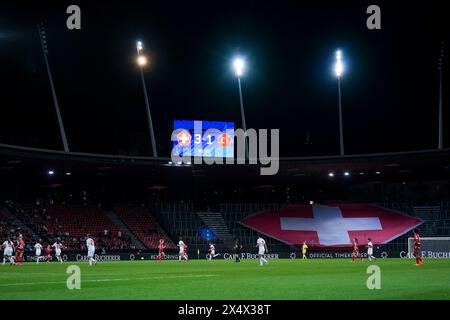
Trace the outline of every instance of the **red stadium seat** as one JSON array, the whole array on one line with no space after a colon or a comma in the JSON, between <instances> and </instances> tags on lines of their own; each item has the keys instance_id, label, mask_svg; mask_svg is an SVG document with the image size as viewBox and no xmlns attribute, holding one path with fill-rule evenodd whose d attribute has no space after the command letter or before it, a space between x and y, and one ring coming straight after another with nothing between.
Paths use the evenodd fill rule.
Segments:
<instances>
[{"instance_id":1,"label":"red stadium seat","mask_svg":"<svg viewBox=\"0 0 450 320\"><path fill-rule=\"evenodd\" d=\"M156 221L153 216L146 212L145 208L135 205L119 205L114 207L114 210L125 224L148 249L157 249L160 238L165 240L166 248L173 249L176 247Z\"/></svg>"}]
</instances>

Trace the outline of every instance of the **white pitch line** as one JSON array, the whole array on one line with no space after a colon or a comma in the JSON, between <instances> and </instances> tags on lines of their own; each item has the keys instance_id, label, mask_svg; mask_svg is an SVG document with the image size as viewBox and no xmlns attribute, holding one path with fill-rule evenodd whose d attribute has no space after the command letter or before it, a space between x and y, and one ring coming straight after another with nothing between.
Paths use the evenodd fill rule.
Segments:
<instances>
[{"instance_id":1,"label":"white pitch line","mask_svg":"<svg viewBox=\"0 0 450 320\"><path fill-rule=\"evenodd\" d=\"M166 276L152 277L130 278L101 279L81 280L81 282L110 282L117 281L150 280L158 280L176 278L192 278L211 277L215 277L219 275L207 274L205 275L194 275ZM29 285L33 285L56 284L66 284L66 281L55 281L51 282L49 281L47 282L36 282L20 283L0 284L0 287L18 286Z\"/></svg>"}]
</instances>

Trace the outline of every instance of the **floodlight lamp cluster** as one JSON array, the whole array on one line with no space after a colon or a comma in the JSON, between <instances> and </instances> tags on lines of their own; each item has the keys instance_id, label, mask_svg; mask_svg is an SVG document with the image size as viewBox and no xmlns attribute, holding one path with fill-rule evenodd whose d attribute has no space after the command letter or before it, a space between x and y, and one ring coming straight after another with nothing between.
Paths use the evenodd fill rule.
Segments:
<instances>
[{"instance_id":1,"label":"floodlight lamp cluster","mask_svg":"<svg viewBox=\"0 0 450 320\"><path fill-rule=\"evenodd\" d=\"M148 61L146 56L142 54L143 46L143 45L142 41L137 41L136 44L137 54L138 52L137 60L136 60L138 65L141 67L144 67L146 64L147 66Z\"/></svg>"},{"instance_id":2,"label":"floodlight lamp cluster","mask_svg":"<svg viewBox=\"0 0 450 320\"><path fill-rule=\"evenodd\" d=\"M336 53L335 73L335 74L337 77L341 77L343 73L344 69L343 63L342 60L342 54L341 50L337 50Z\"/></svg>"},{"instance_id":3,"label":"floodlight lamp cluster","mask_svg":"<svg viewBox=\"0 0 450 320\"><path fill-rule=\"evenodd\" d=\"M233 66L236 76L239 77L243 75L245 68L245 63L243 59L241 58L235 58L233 62Z\"/></svg>"}]
</instances>

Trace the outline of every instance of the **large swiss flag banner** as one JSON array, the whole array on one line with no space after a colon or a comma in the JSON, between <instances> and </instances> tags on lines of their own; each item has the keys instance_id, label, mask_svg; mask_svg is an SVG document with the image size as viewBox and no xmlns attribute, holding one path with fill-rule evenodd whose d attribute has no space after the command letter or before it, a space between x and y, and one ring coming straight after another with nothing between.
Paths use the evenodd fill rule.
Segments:
<instances>
[{"instance_id":1,"label":"large swiss flag banner","mask_svg":"<svg viewBox=\"0 0 450 320\"><path fill-rule=\"evenodd\" d=\"M398 212L368 204L340 203L328 203L324 205L316 204L310 205L285 205L278 211L268 211L257 213L243 219L240 223L265 235L291 245L298 245L305 241L310 245L322 247L344 247L351 246L351 239L358 238L360 243L365 243L369 237L374 244L384 244L408 232L423 223L421 219Z\"/></svg>"}]
</instances>

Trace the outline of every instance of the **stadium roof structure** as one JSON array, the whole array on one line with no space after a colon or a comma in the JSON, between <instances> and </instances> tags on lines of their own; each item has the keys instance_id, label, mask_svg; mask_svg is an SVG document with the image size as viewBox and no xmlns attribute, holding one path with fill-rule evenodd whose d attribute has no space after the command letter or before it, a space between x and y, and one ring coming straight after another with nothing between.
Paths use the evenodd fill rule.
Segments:
<instances>
[{"instance_id":1,"label":"stadium roof structure","mask_svg":"<svg viewBox=\"0 0 450 320\"><path fill-rule=\"evenodd\" d=\"M156 158L98 154L52 150L0 144L0 178L10 176L28 178L37 178L44 177L49 170L55 171L55 177L70 172L72 177L81 177L85 179L102 176L109 176L128 179L144 180L153 185L163 186L172 181L202 181L215 180L221 183L228 183L249 185L261 185L317 183L325 183L331 181L343 181L360 182L379 181L444 180L450 179L450 149L438 150L424 150L400 152L337 156L303 157L292 157L280 158L278 174L271 176L260 176L260 164L256 165L228 165L224 164L212 165L200 164L184 165L172 164L170 158L160 157Z\"/></svg>"}]
</instances>

